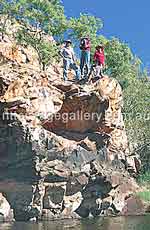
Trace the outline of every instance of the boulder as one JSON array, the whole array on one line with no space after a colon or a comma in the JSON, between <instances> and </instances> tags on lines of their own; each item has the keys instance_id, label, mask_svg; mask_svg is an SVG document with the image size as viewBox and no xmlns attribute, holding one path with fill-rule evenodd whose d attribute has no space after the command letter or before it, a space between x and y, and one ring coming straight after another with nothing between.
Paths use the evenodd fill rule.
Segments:
<instances>
[{"instance_id":1,"label":"boulder","mask_svg":"<svg viewBox=\"0 0 150 230\"><path fill-rule=\"evenodd\" d=\"M127 198L124 206L122 210L121 214L126 216L130 216L143 215L143 214L145 211L145 207L143 201L139 198L135 196L132 196Z\"/></svg>"},{"instance_id":2,"label":"boulder","mask_svg":"<svg viewBox=\"0 0 150 230\"><path fill-rule=\"evenodd\" d=\"M0 222L3 221L12 221L14 217L13 216L13 209L12 211L10 205L7 200L2 194L1 192L0 194Z\"/></svg>"}]
</instances>

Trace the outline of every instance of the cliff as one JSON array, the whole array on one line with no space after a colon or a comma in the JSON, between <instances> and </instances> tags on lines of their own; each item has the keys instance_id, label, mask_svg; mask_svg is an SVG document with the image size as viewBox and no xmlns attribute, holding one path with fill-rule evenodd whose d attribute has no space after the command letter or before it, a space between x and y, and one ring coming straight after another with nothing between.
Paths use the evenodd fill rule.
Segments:
<instances>
[{"instance_id":1,"label":"cliff","mask_svg":"<svg viewBox=\"0 0 150 230\"><path fill-rule=\"evenodd\" d=\"M71 81L65 84L62 80L62 71L61 66L57 65L50 66L48 72L44 73L40 71L36 63L36 59L31 50L25 50L21 51L17 46L14 53L14 50L8 42L0 43L1 62L0 65L0 192L4 194L14 212L14 216L16 220L26 220L39 219L46 220L64 218L77 218L102 215L123 215L127 210L127 205L131 195L137 191L138 187L133 177L137 172L138 168L138 161L134 156L130 156L125 128L122 114L123 100L122 90L117 81L106 76L95 83L89 83L82 85Z\"/></svg>"}]
</instances>

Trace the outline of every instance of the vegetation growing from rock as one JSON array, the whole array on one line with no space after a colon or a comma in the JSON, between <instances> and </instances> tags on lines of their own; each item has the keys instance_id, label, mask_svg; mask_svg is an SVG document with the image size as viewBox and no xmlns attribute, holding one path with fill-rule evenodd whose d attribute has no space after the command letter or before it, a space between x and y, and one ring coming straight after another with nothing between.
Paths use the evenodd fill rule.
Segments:
<instances>
[{"instance_id":1,"label":"vegetation growing from rock","mask_svg":"<svg viewBox=\"0 0 150 230\"><path fill-rule=\"evenodd\" d=\"M140 198L146 202L150 202L150 191L149 190L145 190L147 191L140 192L137 194Z\"/></svg>"}]
</instances>

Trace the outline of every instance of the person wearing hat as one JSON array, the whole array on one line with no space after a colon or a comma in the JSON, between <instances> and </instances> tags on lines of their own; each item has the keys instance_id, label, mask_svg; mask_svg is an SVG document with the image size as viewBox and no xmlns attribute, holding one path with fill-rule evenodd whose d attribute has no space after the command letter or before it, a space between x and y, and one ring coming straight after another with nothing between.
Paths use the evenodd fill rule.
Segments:
<instances>
[{"instance_id":1,"label":"person wearing hat","mask_svg":"<svg viewBox=\"0 0 150 230\"><path fill-rule=\"evenodd\" d=\"M90 55L91 45L90 38L87 36L84 37L82 37L80 41L81 56L80 60L80 64L81 76L85 75L84 74L84 67L86 67L86 70L87 76L90 70Z\"/></svg>"},{"instance_id":2,"label":"person wearing hat","mask_svg":"<svg viewBox=\"0 0 150 230\"><path fill-rule=\"evenodd\" d=\"M80 72L78 67L75 62L76 60L73 48L71 46L72 43L71 40L68 40L64 41L64 47L60 50L60 54L63 59L63 75L64 81L68 80L68 71L69 69L73 69L75 72L76 76L76 80L80 80Z\"/></svg>"},{"instance_id":3,"label":"person wearing hat","mask_svg":"<svg viewBox=\"0 0 150 230\"><path fill-rule=\"evenodd\" d=\"M104 67L105 63L105 59L104 48L105 47L101 44L97 46L96 49L94 56L94 60L96 65L96 75L97 77L101 76L102 78L103 74L102 71Z\"/></svg>"}]
</instances>

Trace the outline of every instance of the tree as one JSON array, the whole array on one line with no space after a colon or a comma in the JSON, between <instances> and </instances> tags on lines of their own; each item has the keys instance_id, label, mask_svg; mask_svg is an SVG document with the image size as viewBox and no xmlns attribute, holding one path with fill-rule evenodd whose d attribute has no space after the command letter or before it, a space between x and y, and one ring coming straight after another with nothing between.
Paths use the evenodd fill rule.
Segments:
<instances>
[{"instance_id":1,"label":"tree","mask_svg":"<svg viewBox=\"0 0 150 230\"><path fill-rule=\"evenodd\" d=\"M8 33L7 28L7 24L10 23L10 24L15 22L15 18L20 7L20 3L16 0L11 1L3 0L0 3L0 28L1 38L3 41L4 37L4 34L7 34Z\"/></svg>"},{"instance_id":2,"label":"tree","mask_svg":"<svg viewBox=\"0 0 150 230\"><path fill-rule=\"evenodd\" d=\"M118 79L118 80L125 79L127 75L128 78L130 76L128 75L133 75L132 68L133 55L130 49L125 43L121 42L116 38L113 38L106 43L105 49L106 55L106 59L107 69L111 76Z\"/></svg>"},{"instance_id":3,"label":"tree","mask_svg":"<svg viewBox=\"0 0 150 230\"><path fill-rule=\"evenodd\" d=\"M36 50L38 54L40 64L43 70L44 70L49 63L49 61L52 61L54 55L58 56L57 55L57 48L56 43L45 40L45 36L57 36L63 34L67 27L67 22L66 18L64 14L64 9L59 0L50 0L52 1L46 0L12 0L11 3L3 0L1 4L2 14L8 17L14 18L21 25L15 36L18 42L23 45L24 44L32 46Z\"/></svg>"},{"instance_id":4,"label":"tree","mask_svg":"<svg viewBox=\"0 0 150 230\"><path fill-rule=\"evenodd\" d=\"M139 154L141 158L142 162L142 169L144 172L148 170L150 170L150 117L149 108L150 102L149 98L150 86L149 82L146 77L141 79L141 80L134 78L133 78L129 80L129 84L128 86L124 91L124 116L129 142L131 145L131 152L135 152Z\"/></svg>"},{"instance_id":5,"label":"tree","mask_svg":"<svg viewBox=\"0 0 150 230\"><path fill-rule=\"evenodd\" d=\"M52 39L52 37L44 35L46 34L42 32L31 32L31 30L26 31L25 27L24 29L18 30L18 32L16 36L18 43L22 45L23 46L29 45L33 47L37 53L38 55L38 60L42 70L45 71L47 66L52 63L53 63L53 61L58 59L58 48L55 41L49 39Z\"/></svg>"},{"instance_id":6,"label":"tree","mask_svg":"<svg viewBox=\"0 0 150 230\"><path fill-rule=\"evenodd\" d=\"M87 35L91 38L96 36L98 31L102 28L103 24L100 18L95 17L87 14L80 14L80 17L78 18L70 18L69 25L70 32L70 36L74 38L75 39L79 39L84 36L88 36Z\"/></svg>"},{"instance_id":7,"label":"tree","mask_svg":"<svg viewBox=\"0 0 150 230\"><path fill-rule=\"evenodd\" d=\"M68 21L68 26L69 30L68 31L68 35L74 42L77 46L79 41L82 37L87 36L90 38L92 46L92 55L94 52L95 47L98 42L98 34L100 30L103 26L102 20L99 18L95 17L91 15L85 14L80 14L80 17L78 18L70 18L69 23Z\"/></svg>"}]
</instances>

